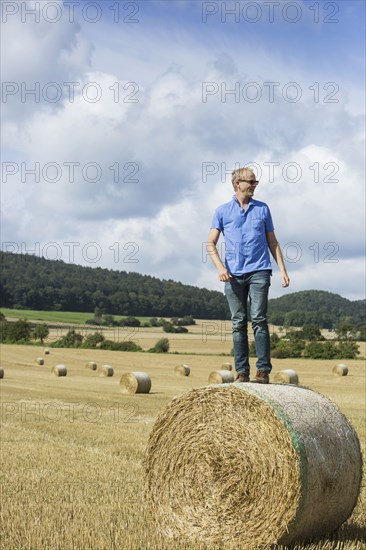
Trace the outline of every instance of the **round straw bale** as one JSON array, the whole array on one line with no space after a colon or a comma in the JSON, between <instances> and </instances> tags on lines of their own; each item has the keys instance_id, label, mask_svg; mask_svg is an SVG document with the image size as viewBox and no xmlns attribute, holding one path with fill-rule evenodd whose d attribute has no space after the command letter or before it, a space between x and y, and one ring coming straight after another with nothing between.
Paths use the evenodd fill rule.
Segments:
<instances>
[{"instance_id":1,"label":"round straw bale","mask_svg":"<svg viewBox=\"0 0 366 550\"><path fill-rule=\"evenodd\" d=\"M227 370L218 370L210 373L209 378L208 380L209 384L220 384L231 383L235 380L234 379L233 373Z\"/></svg>"},{"instance_id":2,"label":"round straw bale","mask_svg":"<svg viewBox=\"0 0 366 550\"><path fill-rule=\"evenodd\" d=\"M221 365L221 369L224 370L232 371L233 367L232 363L226 362Z\"/></svg>"},{"instance_id":3,"label":"round straw bale","mask_svg":"<svg viewBox=\"0 0 366 550\"><path fill-rule=\"evenodd\" d=\"M177 376L189 376L190 374L190 368L188 365L184 364L183 364L175 367L175 372Z\"/></svg>"},{"instance_id":4,"label":"round straw bale","mask_svg":"<svg viewBox=\"0 0 366 550\"><path fill-rule=\"evenodd\" d=\"M274 376L274 382L280 383L291 384L297 385L299 383L299 379L297 374L295 370L289 369L284 369L284 370L277 372Z\"/></svg>"},{"instance_id":5,"label":"round straw bale","mask_svg":"<svg viewBox=\"0 0 366 550\"><path fill-rule=\"evenodd\" d=\"M114 373L114 369L111 366L107 365L102 365L104 366L100 367L98 372L100 377L112 377Z\"/></svg>"},{"instance_id":6,"label":"round straw bale","mask_svg":"<svg viewBox=\"0 0 366 550\"><path fill-rule=\"evenodd\" d=\"M149 393L151 386L151 381L150 377L147 373L141 372L132 372L123 374L120 379L120 386L123 393L133 394L140 393Z\"/></svg>"},{"instance_id":7,"label":"round straw bale","mask_svg":"<svg viewBox=\"0 0 366 550\"><path fill-rule=\"evenodd\" d=\"M64 366L66 365L59 364L61 365L57 365L52 368L52 373L56 376L66 376L67 374L67 368Z\"/></svg>"},{"instance_id":8,"label":"round straw bale","mask_svg":"<svg viewBox=\"0 0 366 550\"><path fill-rule=\"evenodd\" d=\"M35 362L36 362L36 364L40 365L44 365L44 359L40 357L38 357Z\"/></svg>"},{"instance_id":9,"label":"round straw bale","mask_svg":"<svg viewBox=\"0 0 366 550\"><path fill-rule=\"evenodd\" d=\"M287 545L334 531L350 516L358 498L362 475L362 459L358 437L348 420L329 399L307 388L278 384L261 385L253 383L240 384L234 383L226 386L218 385L194 389L172 400L159 415L150 434L144 460L146 494L157 529L164 535L170 537L182 537L207 543L233 542L237 548L268 548L278 544Z\"/></svg>"},{"instance_id":10,"label":"round straw bale","mask_svg":"<svg viewBox=\"0 0 366 550\"><path fill-rule=\"evenodd\" d=\"M2 368L0 368L0 379L4 378L4 369Z\"/></svg>"},{"instance_id":11,"label":"round straw bale","mask_svg":"<svg viewBox=\"0 0 366 550\"><path fill-rule=\"evenodd\" d=\"M335 366L334 366L332 370L333 374L337 376L346 376L348 373L348 367L344 364L339 364Z\"/></svg>"},{"instance_id":12,"label":"round straw bale","mask_svg":"<svg viewBox=\"0 0 366 550\"><path fill-rule=\"evenodd\" d=\"M46 355L50 354L50 350L47 348L45 349L44 350L44 354Z\"/></svg>"},{"instance_id":13,"label":"round straw bale","mask_svg":"<svg viewBox=\"0 0 366 550\"><path fill-rule=\"evenodd\" d=\"M90 361L85 364L85 368L95 371L97 368L97 363L93 361Z\"/></svg>"}]
</instances>

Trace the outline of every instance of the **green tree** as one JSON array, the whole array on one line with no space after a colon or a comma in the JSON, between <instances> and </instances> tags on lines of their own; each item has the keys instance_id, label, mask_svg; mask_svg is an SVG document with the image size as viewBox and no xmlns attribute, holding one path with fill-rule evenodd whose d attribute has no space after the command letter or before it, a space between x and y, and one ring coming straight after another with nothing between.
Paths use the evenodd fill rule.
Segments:
<instances>
[{"instance_id":1,"label":"green tree","mask_svg":"<svg viewBox=\"0 0 366 550\"><path fill-rule=\"evenodd\" d=\"M356 342L348 341L339 342L339 343L337 347L337 358L342 359L352 359L356 358L359 353L359 347Z\"/></svg>"},{"instance_id":2,"label":"green tree","mask_svg":"<svg viewBox=\"0 0 366 550\"><path fill-rule=\"evenodd\" d=\"M20 319L13 323L9 323L8 326L7 336L9 340L16 342L21 341L28 342L31 338L32 327L29 322L25 319Z\"/></svg>"},{"instance_id":3,"label":"green tree","mask_svg":"<svg viewBox=\"0 0 366 550\"><path fill-rule=\"evenodd\" d=\"M104 342L105 338L102 333L98 332L96 332L92 334L89 334L85 337L83 342L82 347L89 348L96 348L98 344Z\"/></svg>"},{"instance_id":4,"label":"green tree","mask_svg":"<svg viewBox=\"0 0 366 550\"><path fill-rule=\"evenodd\" d=\"M366 325L364 325L360 327L359 330L357 337L357 339L364 342L365 340L366 342Z\"/></svg>"},{"instance_id":5,"label":"green tree","mask_svg":"<svg viewBox=\"0 0 366 550\"><path fill-rule=\"evenodd\" d=\"M339 340L347 341L355 339L357 332L357 328L350 317L344 317L336 326L335 331L337 335Z\"/></svg>"},{"instance_id":6,"label":"green tree","mask_svg":"<svg viewBox=\"0 0 366 550\"><path fill-rule=\"evenodd\" d=\"M70 348L74 348L81 347L83 340L83 336L75 331L75 329L70 329L67 334L51 344L52 347Z\"/></svg>"},{"instance_id":7,"label":"green tree","mask_svg":"<svg viewBox=\"0 0 366 550\"><path fill-rule=\"evenodd\" d=\"M103 323L102 322L102 319L103 313L100 307L96 306L94 310L94 320L99 324Z\"/></svg>"},{"instance_id":8,"label":"green tree","mask_svg":"<svg viewBox=\"0 0 366 550\"><path fill-rule=\"evenodd\" d=\"M301 357L303 349L305 344L303 340L296 339L290 340L284 339L280 339L275 348L272 352L272 357L277 358L296 358Z\"/></svg>"},{"instance_id":9,"label":"green tree","mask_svg":"<svg viewBox=\"0 0 366 550\"><path fill-rule=\"evenodd\" d=\"M272 350L276 348L277 344L280 342L280 338L277 333L273 333L272 335L271 333L270 340L271 348Z\"/></svg>"},{"instance_id":10,"label":"green tree","mask_svg":"<svg viewBox=\"0 0 366 550\"><path fill-rule=\"evenodd\" d=\"M34 333L34 337L37 341L39 339L42 345L44 343L44 339L49 335L49 330L46 324L44 323L40 323L35 326Z\"/></svg>"},{"instance_id":11,"label":"green tree","mask_svg":"<svg viewBox=\"0 0 366 550\"><path fill-rule=\"evenodd\" d=\"M303 357L307 358L320 359L333 359L337 357L338 351L337 347L334 341L329 341L321 342L316 341L310 342L305 346L303 353Z\"/></svg>"},{"instance_id":12,"label":"green tree","mask_svg":"<svg viewBox=\"0 0 366 550\"><path fill-rule=\"evenodd\" d=\"M313 341L317 340L321 338L321 334L319 326L312 324L305 324L302 329L302 335L305 340Z\"/></svg>"}]
</instances>

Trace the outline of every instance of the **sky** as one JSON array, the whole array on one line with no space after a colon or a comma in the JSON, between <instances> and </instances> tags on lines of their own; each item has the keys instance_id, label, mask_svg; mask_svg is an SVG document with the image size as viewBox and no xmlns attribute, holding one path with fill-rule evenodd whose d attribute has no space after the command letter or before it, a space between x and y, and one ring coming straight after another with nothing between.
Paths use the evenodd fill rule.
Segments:
<instances>
[{"instance_id":1,"label":"sky","mask_svg":"<svg viewBox=\"0 0 366 550\"><path fill-rule=\"evenodd\" d=\"M260 181L254 198L268 203L291 281L288 289L282 289L278 267L274 263L270 297L311 289L331 291L353 300L365 299L365 5L364 1L245 1L209 2L177 0L103 1L3 1L1 5L2 35L1 75L2 79L1 249L89 266L146 274L223 292L223 286L204 249L215 208L232 199L231 171L238 166L251 166ZM218 249L225 254L222 239Z\"/></svg>"}]
</instances>

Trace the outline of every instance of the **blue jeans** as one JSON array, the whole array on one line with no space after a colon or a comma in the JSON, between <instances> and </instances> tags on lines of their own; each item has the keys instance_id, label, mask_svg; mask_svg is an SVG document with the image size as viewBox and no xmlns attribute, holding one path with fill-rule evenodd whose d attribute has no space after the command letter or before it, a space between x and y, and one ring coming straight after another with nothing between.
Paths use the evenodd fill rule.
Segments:
<instances>
[{"instance_id":1,"label":"blue jeans","mask_svg":"<svg viewBox=\"0 0 366 550\"><path fill-rule=\"evenodd\" d=\"M272 369L270 358L270 339L267 321L268 298L268 294L270 283L271 272L267 270L248 273L241 276L232 276L231 280L225 283L225 293L231 313L235 367L237 372L249 374L250 369L249 358L249 351L247 327L248 319L247 308L249 298L249 309L254 335L257 358L256 366L258 370L262 370L270 373Z\"/></svg>"}]
</instances>

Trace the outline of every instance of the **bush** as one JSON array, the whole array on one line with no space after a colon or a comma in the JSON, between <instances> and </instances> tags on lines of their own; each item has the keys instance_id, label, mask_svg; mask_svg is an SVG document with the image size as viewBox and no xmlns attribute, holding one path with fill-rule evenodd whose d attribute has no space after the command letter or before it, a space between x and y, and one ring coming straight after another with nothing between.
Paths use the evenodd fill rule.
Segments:
<instances>
[{"instance_id":1,"label":"bush","mask_svg":"<svg viewBox=\"0 0 366 550\"><path fill-rule=\"evenodd\" d=\"M75 329L70 329L66 335L62 337L58 340L50 344L51 347L64 348L76 348L81 347L84 338L81 334L77 333L76 333Z\"/></svg>"},{"instance_id":2,"label":"bush","mask_svg":"<svg viewBox=\"0 0 366 550\"><path fill-rule=\"evenodd\" d=\"M97 344L101 343L105 341L105 337L99 332L95 332L95 333L87 335L84 340L82 346L82 347L89 348L96 348Z\"/></svg>"},{"instance_id":3,"label":"bush","mask_svg":"<svg viewBox=\"0 0 366 550\"><path fill-rule=\"evenodd\" d=\"M352 359L356 358L359 353L359 346L354 342L348 341L344 341L346 342L340 342L337 347L337 358L342 359Z\"/></svg>"},{"instance_id":4,"label":"bush","mask_svg":"<svg viewBox=\"0 0 366 550\"><path fill-rule=\"evenodd\" d=\"M338 351L337 347L335 343L331 341L327 341L325 342L311 342L306 345L303 353L303 357L307 358L320 359L335 359L338 355Z\"/></svg>"},{"instance_id":5,"label":"bush","mask_svg":"<svg viewBox=\"0 0 366 550\"><path fill-rule=\"evenodd\" d=\"M165 353L169 351L169 348L170 346L168 338L162 338L158 340L153 348L152 348L147 351L154 353Z\"/></svg>"},{"instance_id":6,"label":"bush","mask_svg":"<svg viewBox=\"0 0 366 550\"><path fill-rule=\"evenodd\" d=\"M134 342L133 341L115 342L114 342L110 340L105 340L105 341L101 343L100 349L103 349L115 351L131 351L133 352L142 351L142 348Z\"/></svg>"},{"instance_id":7,"label":"bush","mask_svg":"<svg viewBox=\"0 0 366 550\"><path fill-rule=\"evenodd\" d=\"M314 341L318 340L323 339L323 338L321 334L319 326L311 324L305 324L302 329L302 335L305 340Z\"/></svg>"},{"instance_id":8,"label":"bush","mask_svg":"<svg viewBox=\"0 0 366 550\"><path fill-rule=\"evenodd\" d=\"M30 341L31 337L32 327L29 322L25 319L20 319L15 322L8 322L3 320L1 323L2 341L6 341L10 343L26 343Z\"/></svg>"},{"instance_id":9,"label":"bush","mask_svg":"<svg viewBox=\"0 0 366 550\"><path fill-rule=\"evenodd\" d=\"M195 325L196 323L192 315L188 315L176 320L175 324L179 326L184 326Z\"/></svg>"},{"instance_id":10,"label":"bush","mask_svg":"<svg viewBox=\"0 0 366 550\"><path fill-rule=\"evenodd\" d=\"M305 345L304 341L295 339L296 340L292 340L280 339L277 343L274 350L272 352L272 357L277 358L297 358L302 356L302 352Z\"/></svg>"},{"instance_id":11,"label":"bush","mask_svg":"<svg viewBox=\"0 0 366 550\"><path fill-rule=\"evenodd\" d=\"M132 316L128 316L128 317L123 318L118 322L119 326L123 326L140 327L141 323L140 320Z\"/></svg>"},{"instance_id":12,"label":"bush","mask_svg":"<svg viewBox=\"0 0 366 550\"><path fill-rule=\"evenodd\" d=\"M169 322L165 321L163 325L163 331L167 333L171 333L175 332L174 328L175 328L171 322Z\"/></svg>"},{"instance_id":13,"label":"bush","mask_svg":"<svg viewBox=\"0 0 366 550\"><path fill-rule=\"evenodd\" d=\"M167 322L165 321L163 325L163 331L169 333L187 333L188 331L188 329L183 326L174 326L171 322Z\"/></svg>"},{"instance_id":14,"label":"bush","mask_svg":"<svg viewBox=\"0 0 366 550\"><path fill-rule=\"evenodd\" d=\"M101 320L100 318L96 319L97 318L92 318L87 320L86 320L85 324L92 325L101 325Z\"/></svg>"},{"instance_id":15,"label":"bush","mask_svg":"<svg viewBox=\"0 0 366 550\"><path fill-rule=\"evenodd\" d=\"M280 340L280 338L277 333L273 333L270 337L271 349L275 349Z\"/></svg>"},{"instance_id":16,"label":"bush","mask_svg":"<svg viewBox=\"0 0 366 550\"><path fill-rule=\"evenodd\" d=\"M178 333L188 333L188 329L186 327L182 326L177 326L179 327L174 327L174 328L173 332Z\"/></svg>"}]
</instances>

